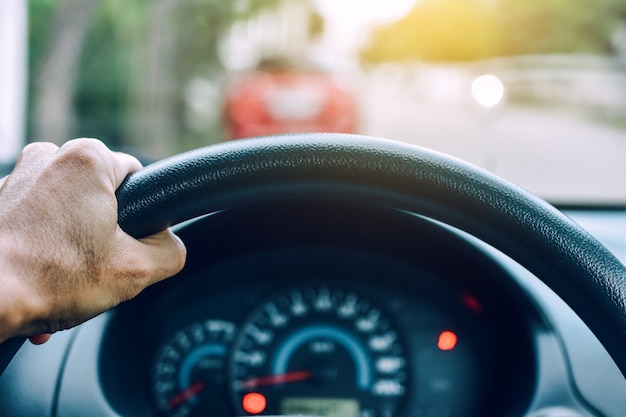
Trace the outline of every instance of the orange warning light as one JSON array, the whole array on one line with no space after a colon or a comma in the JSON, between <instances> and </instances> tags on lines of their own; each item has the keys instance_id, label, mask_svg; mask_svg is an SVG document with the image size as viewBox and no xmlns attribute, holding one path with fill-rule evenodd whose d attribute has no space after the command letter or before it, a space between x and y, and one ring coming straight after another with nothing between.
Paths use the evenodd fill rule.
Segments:
<instances>
[{"instance_id":1,"label":"orange warning light","mask_svg":"<svg viewBox=\"0 0 626 417\"><path fill-rule=\"evenodd\" d=\"M250 414L258 414L264 411L266 407L267 403L265 396L259 393L251 392L243 396L242 403L243 409Z\"/></svg>"},{"instance_id":2,"label":"orange warning light","mask_svg":"<svg viewBox=\"0 0 626 417\"><path fill-rule=\"evenodd\" d=\"M457 336L454 332L450 331L443 331L439 336L437 345L440 350L445 351L449 351L454 349L456 345L458 340Z\"/></svg>"}]
</instances>

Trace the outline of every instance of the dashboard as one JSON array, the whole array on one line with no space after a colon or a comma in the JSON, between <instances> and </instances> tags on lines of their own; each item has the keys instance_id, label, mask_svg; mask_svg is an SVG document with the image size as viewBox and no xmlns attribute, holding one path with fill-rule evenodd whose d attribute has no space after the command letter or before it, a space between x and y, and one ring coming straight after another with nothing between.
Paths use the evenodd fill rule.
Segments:
<instances>
[{"instance_id":1,"label":"dashboard","mask_svg":"<svg viewBox=\"0 0 626 417\"><path fill-rule=\"evenodd\" d=\"M330 417L451 416L617 416L626 408L626 382L601 346L568 307L524 269L490 247L453 228L411 213L351 201L297 199L267 202L214 213L178 226L176 231L188 246L188 262L182 273L143 292L140 296L70 331L59 333L44 347L24 346L0 380L0 398L14 398L0 415L117 416L147 416L324 415ZM571 212L603 234L617 229L610 227L626 217L623 212L599 214ZM622 238L612 242L618 251L625 249Z\"/></svg>"},{"instance_id":2,"label":"dashboard","mask_svg":"<svg viewBox=\"0 0 626 417\"><path fill-rule=\"evenodd\" d=\"M323 207L304 213L301 206L255 209L254 216L222 213L206 222L219 222L221 231L205 230L203 236L225 236L215 244L233 245L245 240L248 247L214 261L208 256L217 248L199 243L189 256L192 273L184 277L186 286L175 280L156 290L168 296L148 297L145 305L134 305L114 317L107 340L127 342L104 347L101 360L103 389L113 398L119 398L120 414L127 415L124 405L125 390L117 382L128 378L129 363L121 364L119 357L135 358L147 353L135 376L143 384L157 411L164 416L204 415L211 409L216 415L275 414L346 416L426 415L433 410L445 415L473 415L487 404L501 403L504 398L529 398L534 364L529 327L536 324L523 320L522 306L500 298L505 291L487 291L497 273L476 260L469 248L450 249L435 232L411 218L415 226L405 230L406 236L423 236L412 245L397 234L403 218L346 208L340 222L333 225L319 223L311 230L311 214L328 219ZM346 223L354 215L380 219L376 242L357 243L368 227L362 221ZM197 235L186 240L201 242L204 238ZM225 235L229 230L242 230L241 234ZM273 242L262 241L271 234ZM240 219L249 219L243 228ZM272 218L282 219L280 226ZM143 316L139 322L130 318Z\"/></svg>"}]
</instances>

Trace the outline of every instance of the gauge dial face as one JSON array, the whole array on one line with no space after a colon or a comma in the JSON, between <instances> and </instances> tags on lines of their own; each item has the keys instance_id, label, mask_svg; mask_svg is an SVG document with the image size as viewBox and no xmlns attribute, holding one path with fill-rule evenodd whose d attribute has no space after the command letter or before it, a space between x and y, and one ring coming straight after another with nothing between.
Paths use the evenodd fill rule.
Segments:
<instances>
[{"instance_id":1,"label":"gauge dial face","mask_svg":"<svg viewBox=\"0 0 626 417\"><path fill-rule=\"evenodd\" d=\"M265 302L244 324L233 347L231 374L232 394L236 410L247 415L263 414L322 415L329 417L389 417L397 415L407 390L407 365L406 352L399 333L381 310L366 299L351 291L345 291L324 286L292 290L278 294Z\"/></svg>"},{"instance_id":2,"label":"gauge dial face","mask_svg":"<svg viewBox=\"0 0 626 417\"><path fill-rule=\"evenodd\" d=\"M226 387L228 356L232 342L235 336L236 328L233 323L221 320L208 320L201 322L196 322L177 332L161 346L157 353L153 371L153 390L157 407L161 416L176 417L206 416L206 410L214 410L216 415L228 415L230 411L218 409L228 394Z\"/></svg>"}]
</instances>

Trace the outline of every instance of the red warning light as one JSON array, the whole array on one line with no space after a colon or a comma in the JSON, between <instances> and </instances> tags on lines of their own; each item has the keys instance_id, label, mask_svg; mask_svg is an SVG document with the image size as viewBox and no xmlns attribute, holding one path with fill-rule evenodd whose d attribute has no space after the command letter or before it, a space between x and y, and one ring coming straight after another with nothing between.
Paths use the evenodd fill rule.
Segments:
<instances>
[{"instance_id":1,"label":"red warning light","mask_svg":"<svg viewBox=\"0 0 626 417\"><path fill-rule=\"evenodd\" d=\"M243 409L250 414L258 414L264 411L266 407L267 403L265 396L259 393L251 392L243 396L242 403Z\"/></svg>"},{"instance_id":2,"label":"red warning light","mask_svg":"<svg viewBox=\"0 0 626 417\"><path fill-rule=\"evenodd\" d=\"M483 311L483 307L479 300L472 294L467 292L461 293L461 300L464 306L472 312L476 314L481 314Z\"/></svg>"},{"instance_id":3,"label":"red warning light","mask_svg":"<svg viewBox=\"0 0 626 417\"><path fill-rule=\"evenodd\" d=\"M450 331L443 331L439 336L437 345L440 350L445 351L449 351L454 349L456 345L458 340L457 336L454 332Z\"/></svg>"}]
</instances>

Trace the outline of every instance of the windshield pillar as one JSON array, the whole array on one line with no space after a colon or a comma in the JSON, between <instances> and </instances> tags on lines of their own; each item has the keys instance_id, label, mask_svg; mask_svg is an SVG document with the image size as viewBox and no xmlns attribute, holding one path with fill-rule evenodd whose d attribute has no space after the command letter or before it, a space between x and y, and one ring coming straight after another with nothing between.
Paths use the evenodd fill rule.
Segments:
<instances>
[{"instance_id":1,"label":"windshield pillar","mask_svg":"<svg viewBox=\"0 0 626 417\"><path fill-rule=\"evenodd\" d=\"M24 135L26 98L27 60L27 0L0 0L0 163L13 162L17 156L25 141Z\"/></svg>"}]
</instances>

